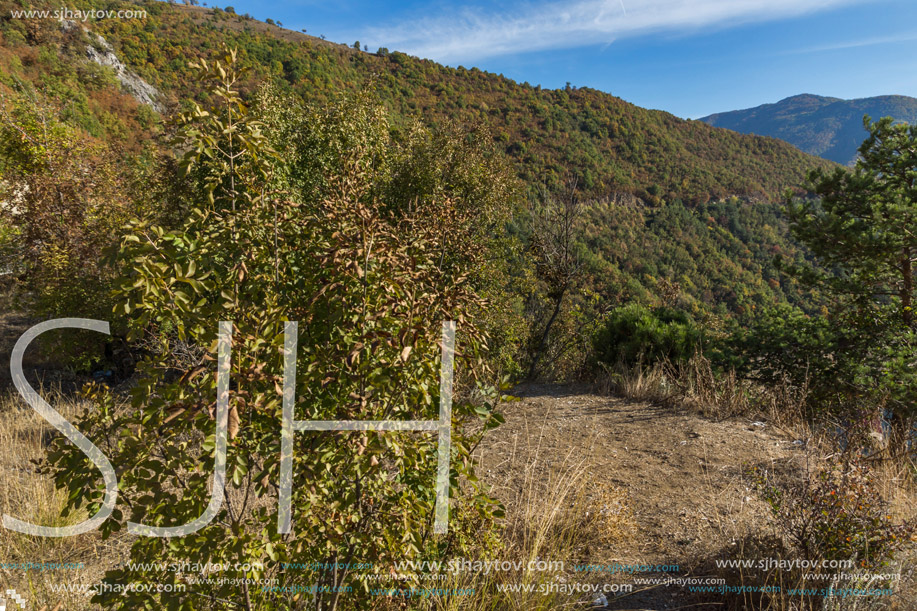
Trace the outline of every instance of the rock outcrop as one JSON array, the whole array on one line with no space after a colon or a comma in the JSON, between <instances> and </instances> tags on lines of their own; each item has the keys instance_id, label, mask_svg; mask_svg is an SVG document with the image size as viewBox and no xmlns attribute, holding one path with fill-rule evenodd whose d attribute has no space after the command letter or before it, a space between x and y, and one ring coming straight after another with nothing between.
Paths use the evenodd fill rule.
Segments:
<instances>
[{"instance_id":1,"label":"rock outcrop","mask_svg":"<svg viewBox=\"0 0 917 611\"><path fill-rule=\"evenodd\" d=\"M165 109L159 101L161 96L159 91L126 66L116 55L113 48L103 37L83 28L84 31L94 44L86 45L86 55L88 59L100 65L111 67L114 71L123 89L139 102L150 106L161 114ZM68 31L80 26L73 20L62 20L62 29Z\"/></svg>"}]
</instances>

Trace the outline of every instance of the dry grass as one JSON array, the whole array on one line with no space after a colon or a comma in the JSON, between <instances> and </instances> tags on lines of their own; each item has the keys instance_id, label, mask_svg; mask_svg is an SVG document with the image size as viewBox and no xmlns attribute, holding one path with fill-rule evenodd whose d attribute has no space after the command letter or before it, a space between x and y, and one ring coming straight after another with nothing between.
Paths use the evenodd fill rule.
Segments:
<instances>
[{"instance_id":1,"label":"dry grass","mask_svg":"<svg viewBox=\"0 0 917 611\"><path fill-rule=\"evenodd\" d=\"M620 487L606 485L593 481L589 495L586 503L588 528L601 543L609 547L621 542L631 540L636 532L635 520L629 494L626 490Z\"/></svg>"},{"instance_id":2,"label":"dry grass","mask_svg":"<svg viewBox=\"0 0 917 611\"><path fill-rule=\"evenodd\" d=\"M480 558L521 562L521 568L484 574L454 576L446 587L475 589L474 596L441 597L435 601L436 609L444 611L523 611L590 607L592 599L581 593L569 594L551 590L551 586L587 580L586 576L573 570L574 563L583 560L591 546L616 544L633 538L637 529L626 491L617 487L604 485L591 466L593 436L582 439L579 447L571 448L560 458L543 447L539 434L531 447L515 448L508 462L515 465L522 464L521 473L514 470L505 481L495 486L494 491L503 501L507 511L505 522L499 534L500 543L495 557ZM563 561L563 570L529 570L529 564L539 561ZM502 592L508 586L531 587L534 591Z\"/></svg>"},{"instance_id":3,"label":"dry grass","mask_svg":"<svg viewBox=\"0 0 917 611\"><path fill-rule=\"evenodd\" d=\"M639 401L656 402L665 402L673 395L673 388L670 377L660 363L649 367L640 365L632 367L621 364L614 367L604 366L596 381L596 390L599 394L619 396Z\"/></svg>"},{"instance_id":4,"label":"dry grass","mask_svg":"<svg viewBox=\"0 0 917 611\"><path fill-rule=\"evenodd\" d=\"M733 371L718 375L714 372L711 361L699 353L686 363L661 362L650 365L627 366L620 364L614 367L603 366L603 370L596 378L596 390L601 394L621 396L630 399L662 404L677 410L687 408L708 418L723 419L739 416L764 417L774 425L797 430L805 436L810 432L810 415L805 403L807 388L797 389L785 384L764 388L738 378Z\"/></svg>"},{"instance_id":5,"label":"dry grass","mask_svg":"<svg viewBox=\"0 0 917 611\"><path fill-rule=\"evenodd\" d=\"M686 363L673 364L669 362L662 362L647 366L640 364L636 366L618 365L614 367L604 367L596 382L598 393L611 394L639 401L644 401L663 404L675 409L688 408L707 417L722 419L740 415L749 415L755 411L755 389L731 373L721 376L715 375L710 361L698 353Z\"/></svg>"},{"instance_id":6,"label":"dry grass","mask_svg":"<svg viewBox=\"0 0 917 611\"><path fill-rule=\"evenodd\" d=\"M810 456L822 466L830 466L839 453L835 424L816 422L806 405L807 389L793 388L785 384L764 389L736 378L735 374L715 375L708 360L699 355L684 364L659 363L652 366L606 368L596 382L598 392L680 409L685 407L708 418L725 419L738 416L760 419L804 442ZM794 553L787 541L783 540L770 520L769 512L749 489L748 501L715 518L715 542L710 542L720 551L694 561L699 574L716 574L727 579L729 585L777 586L784 593L791 589L813 588L813 583L802 578L804 571L728 569L715 567L714 559L732 559L793 558ZM892 588L894 595L805 597L776 594L744 594L732 596L725 608L767 611L917 611L917 545L912 545L897 554L880 572L901 575L891 582L871 579L836 581L826 586L838 589ZM912 456L900 455L890 460L885 452L873 465L877 490L888 503L896 523L917 521L917 467ZM720 493L719 487L707 486L711 502Z\"/></svg>"},{"instance_id":7,"label":"dry grass","mask_svg":"<svg viewBox=\"0 0 917 611\"><path fill-rule=\"evenodd\" d=\"M0 400L0 470L4 484L0 493L0 512L35 524L50 526L66 526L80 522L86 518L85 512L75 512L65 518L61 515L67 497L55 488L49 476L36 472L36 461L44 457L44 452L55 430L16 394L10 390ZM5 563L83 564L83 569L33 570L16 570L5 568L0 572L2 589L14 589L26 598L30 609L53 608L60 604L62 609L72 610L89 609L88 596L74 592L54 592L51 588L65 584L98 582L111 560L113 543L103 543L97 533L61 538L27 536L2 527L0 531L0 559ZM41 394L66 418L71 420L83 409L79 402L54 391L40 390Z\"/></svg>"}]
</instances>

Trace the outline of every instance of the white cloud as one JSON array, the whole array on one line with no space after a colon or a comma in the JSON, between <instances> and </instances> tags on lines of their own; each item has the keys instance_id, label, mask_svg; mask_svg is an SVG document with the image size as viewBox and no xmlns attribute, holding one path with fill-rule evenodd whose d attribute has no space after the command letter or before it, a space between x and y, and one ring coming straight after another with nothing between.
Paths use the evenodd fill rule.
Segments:
<instances>
[{"instance_id":1,"label":"white cloud","mask_svg":"<svg viewBox=\"0 0 917 611\"><path fill-rule=\"evenodd\" d=\"M858 48L902 43L917 40L917 32L911 32L909 33L903 33L881 37L876 37L835 43L790 50L780 53L782 55L790 55L825 52L853 49Z\"/></svg>"},{"instance_id":2,"label":"white cloud","mask_svg":"<svg viewBox=\"0 0 917 611\"><path fill-rule=\"evenodd\" d=\"M399 24L389 28L372 28L360 36L373 44L448 63L464 62L513 53L565 48L610 42L614 39L657 31L682 31L791 17L848 4L865 2L870 0L579 0L572 2L553 2L517 5L512 12L492 13L469 9L434 18L425 18Z\"/></svg>"}]
</instances>

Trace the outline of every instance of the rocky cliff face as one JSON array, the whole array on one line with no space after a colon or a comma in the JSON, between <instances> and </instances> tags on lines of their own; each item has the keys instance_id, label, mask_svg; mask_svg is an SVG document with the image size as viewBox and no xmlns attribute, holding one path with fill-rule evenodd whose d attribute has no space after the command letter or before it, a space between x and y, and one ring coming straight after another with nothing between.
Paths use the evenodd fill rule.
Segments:
<instances>
[{"instance_id":1,"label":"rocky cliff face","mask_svg":"<svg viewBox=\"0 0 917 611\"><path fill-rule=\"evenodd\" d=\"M123 89L139 102L150 106L161 114L165 109L159 101L161 96L159 91L131 70L117 57L112 46L102 37L83 28L92 43L86 46L86 54L88 59L100 65L111 67L114 71ZM80 26L74 21L68 20L62 20L62 28L67 31Z\"/></svg>"}]
</instances>

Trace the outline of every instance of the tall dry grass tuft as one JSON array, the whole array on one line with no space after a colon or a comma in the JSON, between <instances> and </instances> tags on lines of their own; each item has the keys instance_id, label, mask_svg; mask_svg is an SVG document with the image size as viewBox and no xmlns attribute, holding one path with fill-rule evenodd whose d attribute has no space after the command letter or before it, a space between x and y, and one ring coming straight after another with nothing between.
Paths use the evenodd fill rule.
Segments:
<instances>
[{"instance_id":1,"label":"tall dry grass tuft","mask_svg":"<svg viewBox=\"0 0 917 611\"><path fill-rule=\"evenodd\" d=\"M487 574L452 575L446 587L474 589L474 595L444 597L435 599L435 608L442 611L524 611L590 607L593 601L582 594L561 593L550 586L587 579L573 571L573 563L582 561L590 546L610 545L634 538L637 528L626 492L619 488L602 484L602 478L592 469L591 450L595 437L584 439L580 447L573 447L562 458L542 447L540 434L534 446L515 449L508 462L513 465L523 464L522 469L509 472L505 481L494 487L494 493L502 499L506 508L506 518L499 535L500 543L494 557L481 557L487 560L508 560L519 564L519 568ZM546 570L530 570L530 564L539 561L561 561L564 566Z\"/></svg>"},{"instance_id":2,"label":"tall dry grass tuft","mask_svg":"<svg viewBox=\"0 0 917 611\"><path fill-rule=\"evenodd\" d=\"M721 419L748 414L754 411L752 400L753 390L750 385L737 377L733 370L721 375L715 375L711 361L701 354L695 354L688 362L675 365L668 363L664 366L666 370L671 372L670 376L675 392L669 401L699 412L705 416Z\"/></svg>"},{"instance_id":3,"label":"tall dry grass tuft","mask_svg":"<svg viewBox=\"0 0 917 611\"><path fill-rule=\"evenodd\" d=\"M620 363L612 367L600 363L602 369L596 380L596 389L599 394L608 395L615 395L640 401L655 402L665 402L671 397L673 390L669 375L662 364L658 363L651 366L645 366L641 363L635 366L630 366Z\"/></svg>"},{"instance_id":4,"label":"tall dry grass tuft","mask_svg":"<svg viewBox=\"0 0 917 611\"><path fill-rule=\"evenodd\" d=\"M765 388L738 377L733 370L717 374L709 359L698 352L688 362L676 363L665 361L649 365L638 364L633 366L621 364L611 367L604 365L595 380L596 391L600 394L611 395L668 406L675 410L688 409L705 417L720 420L736 417L764 418L772 425L780 428L798 438L809 439L815 434L811 412L806 403L808 387L796 388L786 382Z\"/></svg>"},{"instance_id":5,"label":"tall dry grass tuft","mask_svg":"<svg viewBox=\"0 0 917 611\"><path fill-rule=\"evenodd\" d=\"M685 363L659 362L649 365L639 364L631 366L620 363L613 367L603 365L596 381L597 393L616 395L635 400L659 403L678 409L685 407L709 417L720 419L742 415L749 415L757 410L754 387L738 378L734 372L716 375L709 359L699 353Z\"/></svg>"},{"instance_id":6,"label":"tall dry grass tuft","mask_svg":"<svg viewBox=\"0 0 917 611\"><path fill-rule=\"evenodd\" d=\"M4 484L0 490L0 512L32 523L49 526L67 526L83 521L86 517L85 512L75 512L63 518L62 512L66 499L65 494L55 488L49 476L37 472L37 461L43 458L48 443L56 431L13 391L8 391L0 399L0 475ZM0 573L1 589L14 589L26 598L30 608L39 609L46 605L49 610L60 604L62 609L77 610L90 608L87 594L65 591L55 592L54 588L68 584L97 582L111 561L108 548L95 533L63 538L35 537L0 528L0 558L4 563L15 564L33 563L82 564L82 569L49 570L4 568ZM84 408L80 401L53 389L49 391L42 389L39 393L70 421Z\"/></svg>"}]
</instances>

